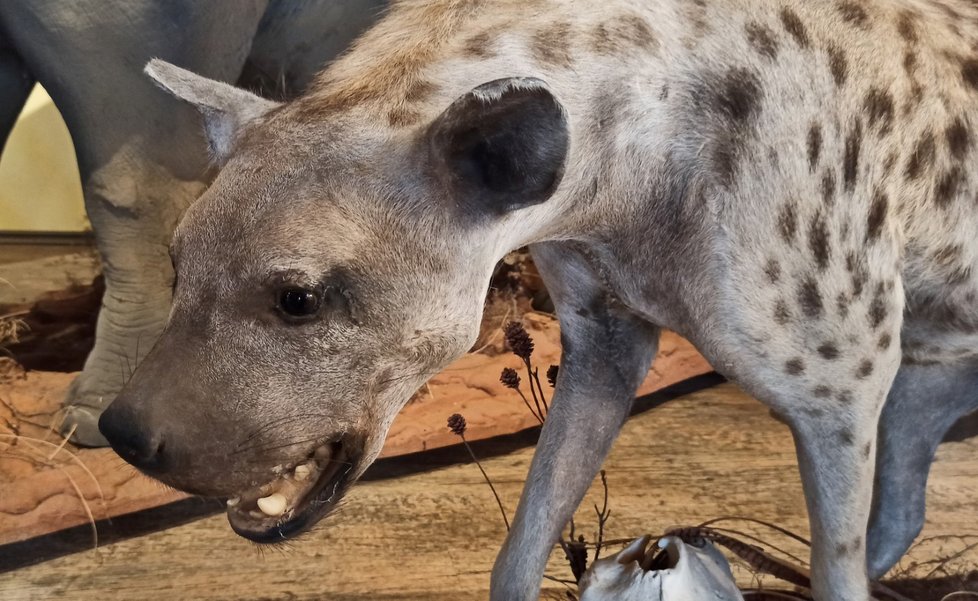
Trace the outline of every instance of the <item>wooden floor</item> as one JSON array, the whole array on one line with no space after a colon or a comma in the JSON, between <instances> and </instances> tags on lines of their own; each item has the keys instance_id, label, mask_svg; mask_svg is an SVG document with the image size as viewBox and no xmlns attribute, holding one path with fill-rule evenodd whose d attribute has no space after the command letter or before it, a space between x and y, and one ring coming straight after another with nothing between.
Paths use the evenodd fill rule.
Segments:
<instances>
[{"instance_id":1,"label":"wooden floor","mask_svg":"<svg viewBox=\"0 0 978 601\"><path fill-rule=\"evenodd\" d=\"M0 574L0 599L7 601L62 599L107 601L122 600L363 600L396 599L452 601L487 598L489 571L505 532L494 502L476 467L462 462L418 474L374 480L356 487L341 510L316 531L285 549L260 550L231 533L223 514ZM608 527L608 537L630 537L680 524L692 524L723 515L746 515L771 521L805 535L808 531L792 444L785 427L771 419L764 408L731 385L726 384L687 395L630 419L606 464L612 514ZM978 440L944 444L931 477L929 521L924 535L978 533ZM534 448L519 446L483 461L511 513L514 507ZM578 515L578 527L590 538L596 524L591 504L600 500L600 487L595 487ZM558 552L554 553L549 574L568 577ZM561 584L549 583L544 597L561 599ZM480 447L480 452L490 455L491 447Z\"/></svg>"}]
</instances>

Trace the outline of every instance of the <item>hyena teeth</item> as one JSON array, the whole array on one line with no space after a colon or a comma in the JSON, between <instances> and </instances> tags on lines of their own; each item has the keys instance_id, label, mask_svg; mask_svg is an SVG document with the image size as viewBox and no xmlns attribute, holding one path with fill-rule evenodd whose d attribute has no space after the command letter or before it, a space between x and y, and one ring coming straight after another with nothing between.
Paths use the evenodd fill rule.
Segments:
<instances>
[{"instance_id":1,"label":"hyena teeth","mask_svg":"<svg viewBox=\"0 0 978 601\"><path fill-rule=\"evenodd\" d=\"M285 496L279 493L275 493L265 497L259 498L257 501L258 508L266 515L276 517L281 515L286 511L288 502Z\"/></svg>"},{"instance_id":2,"label":"hyena teeth","mask_svg":"<svg viewBox=\"0 0 978 601\"><path fill-rule=\"evenodd\" d=\"M297 466L294 470L294 477L296 481L306 481L311 473L311 467L308 463L304 463Z\"/></svg>"},{"instance_id":3,"label":"hyena teeth","mask_svg":"<svg viewBox=\"0 0 978 601\"><path fill-rule=\"evenodd\" d=\"M238 505L240 501L240 497L236 497L232 498L228 498L226 502L228 507L234 507Z\"/></svg>"}]
</instances>

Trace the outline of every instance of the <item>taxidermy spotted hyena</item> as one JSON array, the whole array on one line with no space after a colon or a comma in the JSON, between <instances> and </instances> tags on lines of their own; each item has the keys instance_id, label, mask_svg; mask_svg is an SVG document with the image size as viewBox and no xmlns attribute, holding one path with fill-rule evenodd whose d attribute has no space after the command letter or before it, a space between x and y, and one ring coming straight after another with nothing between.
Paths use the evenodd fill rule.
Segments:
<instances>
[{"instance_id":1,"label":"taxidermy spotted hyena","mask_svg":"<svg viewBox=\"0 0 978 601\"><path fill-rule=\"evenodd\" d=\"M236 532L260 542L289 538L323 517L378 454L394 416L420 383L469 349L477 334L484 295L494 264L509 250L529 244L559 313L564 345L555 397L510 534L492 572L493 601L534 600L552 545L607 454L655 353L660 326L687 336L716 367L782 416L794 432L811 521L813 587L818 601L867 599L867 574L878 577L901 556L922 526L927 469L945 429L976 404L978 332L976 137L978 103L978 8L963 0L703 0L402 1L342 59L327 68L303 98L283 106L157 61L147 71L164 89L201 109L212 154L223 169L209 191L189 209L172 242L177 275L172 313L163 336L100 424L116 451L145 471L185 491L233 497L228 515Z\"/></svg>"}]
</instances>

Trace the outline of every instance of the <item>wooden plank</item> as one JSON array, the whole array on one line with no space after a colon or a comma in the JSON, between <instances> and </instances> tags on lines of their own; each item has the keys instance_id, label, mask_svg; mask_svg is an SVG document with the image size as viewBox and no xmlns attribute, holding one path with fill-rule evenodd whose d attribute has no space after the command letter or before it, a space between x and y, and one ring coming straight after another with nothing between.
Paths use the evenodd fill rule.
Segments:
<instances>
[{"instance_id":1,"label":"wooden plank","mask_svg":"<svg viewBox=\"0 0 978 601\"><path fill-rule=\"evenodd\" d=\"M340 512L288 548L261 550L232 534L222 515L0 575L0 598L12 601L64 598L81 601L161 600L227 601L245 599L360 601L388 599L430 601L486 599L491 565L505 532L494 501L475 466L464 463L414 475L364 483L355 488ZM686 396L628 421L606 464L612 513L607 533L610 538L628 537L724 515L745 515L769 520L806 535L805 509L791 440L786 427L770 418L766 409L730 384ZM929 515L924 535L973 533L978 484L975 478L978 440L943 445L932 473ZM511 513L515 505L534 449L527 447L483 461ZM591 503L600 502L601 487L593 487L578 514L577 524L589 537L595 526ZM566 577L569 573L555 551L548 573ZM561 599L561 585L549 583L544 598Z\"/></svg>"},{"instance_id":2,"label":"wooden plank","mask_svg":"<svg viewBox=\"0 0 978 601\"><path fill-rule=\"evenodd\" d=\"M133 512L186 498L184 494L162 486L131 469L109 449L80 449L64 443L56 433L60 415L60 403L74 374L23 371L8 361L0 367L0 414L0 545L87 523L90 517L98 520ZM502 349L499 334L482 352L467 355L437 376L405 408L394 423L382 456L389 457L455 444L458 440L444 427L449 414L463 412L469 423L468 438L477 440L530 427L537 423L516 395L498 382L502 367L520 368L520 360ZM663 335L659 360L639 391L643 394L711 370L703 358L685 341L670 332ZM536 343L535 359L544 372L548 365L559 361L559 327L551 316L530 313L524 320Z\"/></svg>"}]
</instances>

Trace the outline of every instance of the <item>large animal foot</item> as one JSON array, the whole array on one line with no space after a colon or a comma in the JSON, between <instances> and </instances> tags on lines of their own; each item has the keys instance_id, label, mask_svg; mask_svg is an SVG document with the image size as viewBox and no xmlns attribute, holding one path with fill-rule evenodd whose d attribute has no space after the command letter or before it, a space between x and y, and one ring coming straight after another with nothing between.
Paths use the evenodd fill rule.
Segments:
<instances>
[{"instance_id":1,"label":"large animal foot","mask_svg":"<svg viewBox=\"0 0 978 601\"><path fill-rule=\"evenodd\" d=\"M83 370L70 386L64 402L65 417L60 428L61 433L76 445L88 447L108 447L108 441L99 433L98 424L100 416L126 384L139 361L146 356L162 330L169 307L169 295L155 303L139 303L137 310L130 306L126 312L121 314L111 309L112 302L107 291L103 309L99 316L95 346L87 359Z\"/></svg>"}]
</instances>

